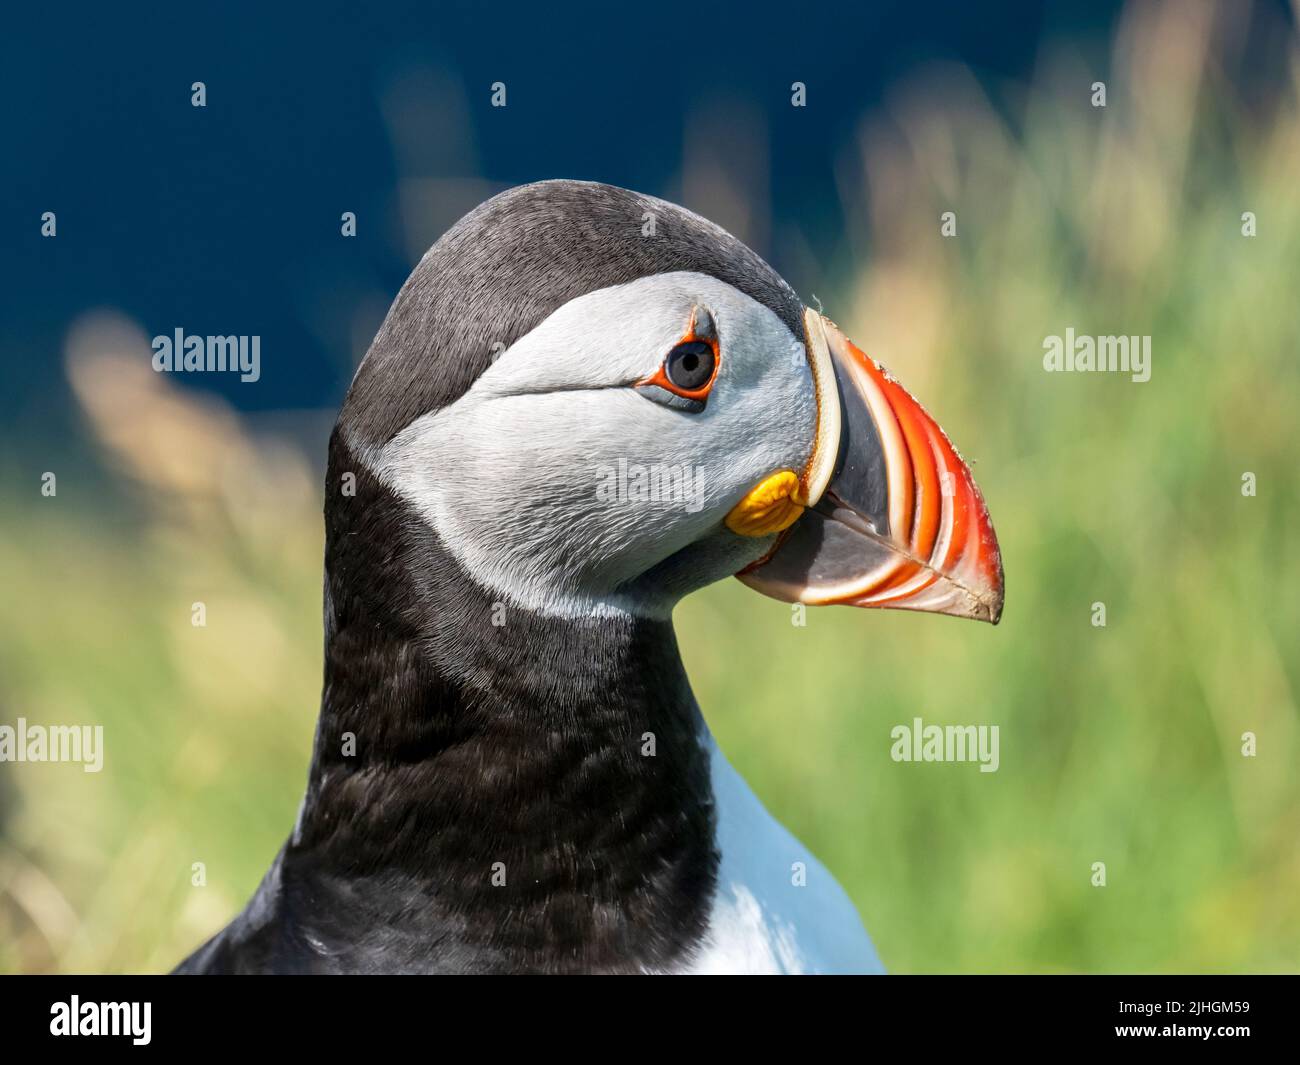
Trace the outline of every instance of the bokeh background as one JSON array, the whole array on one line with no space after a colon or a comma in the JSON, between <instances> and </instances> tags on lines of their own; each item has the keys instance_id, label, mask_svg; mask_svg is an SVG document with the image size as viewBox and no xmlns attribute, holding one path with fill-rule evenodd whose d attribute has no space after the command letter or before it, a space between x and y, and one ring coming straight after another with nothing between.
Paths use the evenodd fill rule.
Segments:
<instances>
[{"instance_id":1,"label":"bokeh background","mask_svg":"<svg viewBox=\"0 0 1300 1065\"><path fill-rule=\"evenodd\" d=\"M999 531L1008 577L1007 611L999 628L890 612L813 610L799 629L787 609L728 581L685 602L676 618L697 695L723 747L772 810L840 877L892 971L1297 971L1300 967L1300 496L1300 39L1285 3L1185 3L688 5L622 6L403 4L262 11L241 4L128 17L113 9L8 12L0 74L0 359L0 722L103 724L106 766L0 764L0 971L165 971L241 907L291 826L304 781L319 692L322 468L328 431L351 376L401 281L438 233L481 199L514 183L561 175L610 181L683 202L746 239L920 396L972 462ZM175 329L262 335L259 383L153 374L147 337ZM1152 379L1043 372L1042 338L1065 331L1153 335ZM918 715L930 723L999 724L1002 767L892 762L889 729ZM489 107L491 82L507 83L507 108ZM341 212L357 212L358 236L340 237ZM194 80L207 83L207 108L189 106ZM807 83L807 107L790 106L791 82ZM57 212L57 238L39 236L45 210ZM940 236L941 212L956 212L957 237ZM190 626L192 602L207 603L207 627ZM1106 82L1107 107L1092 107L1092 82ZM206 863L207 887L190 886L194 861ZM57 473L57 497L39 493L45 471ZM1107 886L1092 886L1092 863L1106 862Z\"/></svg>"}]
</instances>

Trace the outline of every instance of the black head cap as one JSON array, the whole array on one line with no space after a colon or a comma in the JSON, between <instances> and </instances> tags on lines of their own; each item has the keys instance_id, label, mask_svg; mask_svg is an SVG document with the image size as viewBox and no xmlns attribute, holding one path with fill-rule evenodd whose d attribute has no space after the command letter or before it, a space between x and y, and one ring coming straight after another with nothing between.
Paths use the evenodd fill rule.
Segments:
<instances>
[{"instance_id":1,"label":"black head cap","mask_svg":"<svg viewBox=\"0 0 1300 1065\"><path fill-rule=\"evenodd\" d=\"M798 336L802 336L800 300L783 279L753 251L715 224L669 202L604 184L555 179L518 187L491 198L457 222L427 253L405 283L357 373L338 422L353 446L379 447L421 415L456 401L489 366L495 354L526 334L563 304L591 291L666 272L692 270L726 282L772 310Z\"/></svg>"}]
</instances>

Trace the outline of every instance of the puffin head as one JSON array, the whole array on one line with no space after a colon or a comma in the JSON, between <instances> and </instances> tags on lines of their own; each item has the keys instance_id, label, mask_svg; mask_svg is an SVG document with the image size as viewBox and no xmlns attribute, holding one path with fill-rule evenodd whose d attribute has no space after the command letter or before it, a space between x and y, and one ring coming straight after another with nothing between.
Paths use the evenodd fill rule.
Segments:
<instances>
[{"instance_id":1,"label":"puffin head","mask_svg":"<svg viewBox=\"0 0 1300 1065\"><path fill-rule=\"evenodd\" d=\"M429 251L402 290L355 379L336 429L336 445L355 455L493 598L545 615L666 617L684 594L732 574L765 594L788 601L925 610L997 622L1004 585L997 542L978 488L946 435L906 391L820 312L804 307L788 284L754 253L719 227L675 205L607 185L552 180L517 188L492 198L460 221Z\"/></svg>"}]
</instances>

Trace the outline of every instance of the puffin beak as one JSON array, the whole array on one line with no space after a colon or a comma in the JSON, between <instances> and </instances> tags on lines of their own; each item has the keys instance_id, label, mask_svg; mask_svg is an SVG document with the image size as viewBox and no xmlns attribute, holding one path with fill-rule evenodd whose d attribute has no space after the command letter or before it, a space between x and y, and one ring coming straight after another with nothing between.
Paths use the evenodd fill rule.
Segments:
<instances>
[{"instance_id":1,"label":"puffin beak","mask_svg":"<svg viewBox=\"0 0 1300 1065\"><path fill-rule=\"evenodd\" d=\"M968 468L942 430L909 393L820 313L805 309L803 326L818 399L818 424L812 457L791 500L799 505L799 517L785 529L771 552L737 576L758 591L785 601L916 610L998 622L1003 606L1003 572L997 540L980 492Z\"/></svg>"}]
</instances>

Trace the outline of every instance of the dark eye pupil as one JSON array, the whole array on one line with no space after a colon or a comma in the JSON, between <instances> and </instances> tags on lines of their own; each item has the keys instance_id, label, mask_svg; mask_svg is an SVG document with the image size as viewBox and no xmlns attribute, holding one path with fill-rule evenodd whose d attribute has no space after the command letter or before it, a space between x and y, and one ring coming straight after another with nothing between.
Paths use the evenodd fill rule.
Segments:
<instances>
[{"instance_id":1,"label":"dark eye pupil","mask_svg":"<svg viewBox=\"0 0 1300 1065\"><path fill-rule=\"evenodd\" d=\"M710 346L702 341L687 341L677 346L670 352L666 362L666 375L673 385L686 391L698 390L708 384L713 374L715 357Z\"/></svg>"}]
</instances>

